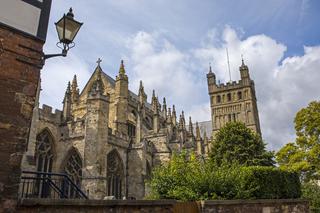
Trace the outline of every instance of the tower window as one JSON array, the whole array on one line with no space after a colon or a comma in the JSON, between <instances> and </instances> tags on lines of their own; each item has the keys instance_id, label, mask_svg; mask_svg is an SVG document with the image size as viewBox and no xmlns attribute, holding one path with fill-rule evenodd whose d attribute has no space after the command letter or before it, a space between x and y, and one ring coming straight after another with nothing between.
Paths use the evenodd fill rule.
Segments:
<instances>
[{"instance_id":1,"label":"tower window","mask_svg":"<svg viewBox=\"0 0 320 213\"><path fill-rule=\"evenodd\" d=\"M242 92L240 90L238 93L238 100L241 100L242 98Z\"/></svg>"},{"instance_id":2,"label":"tower window","mask_svg":"<svg viewBox=\"0 0 320 213\"><path fill-rule=\"evenodd\" d=\"M231 94L229 92L227 95L227 101L229 101L230 103L231 99Z\"/></svg>"},{"instance_id":3,"label":"tower window","mask_svg":"<svg viewBox=\"0 0 320 213\"><path fill-rule=\"evenodd\" d=\"M221 96L219 95L217 95L216 100L217 103L220 103L221 101Z\"/></svg>"}]
</instances>

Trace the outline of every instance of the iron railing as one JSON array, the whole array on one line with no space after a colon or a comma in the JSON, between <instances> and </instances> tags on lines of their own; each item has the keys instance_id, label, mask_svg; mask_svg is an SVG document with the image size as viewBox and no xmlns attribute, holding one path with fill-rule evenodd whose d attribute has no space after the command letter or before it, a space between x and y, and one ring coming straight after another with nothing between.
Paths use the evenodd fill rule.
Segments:
<instances>
[{"instance_id":1,"label":"iron railing","mask_svg":"<svg viewBox=\"0 0 320 213\"><path fill-rule=\"evenodd\" d=\"M63 199L88 199L87 195L81 190L80 186L73 182L68 175L59 173L50 173L40 172L26 171L22 171L20 190L20 198L40 198Z\"/></svg>"}]
</instances>

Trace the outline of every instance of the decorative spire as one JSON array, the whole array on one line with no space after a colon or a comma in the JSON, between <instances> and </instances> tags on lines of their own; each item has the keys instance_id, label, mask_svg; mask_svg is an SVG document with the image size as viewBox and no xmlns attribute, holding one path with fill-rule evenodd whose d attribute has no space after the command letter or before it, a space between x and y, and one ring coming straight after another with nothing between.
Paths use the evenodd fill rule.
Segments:
<instances>
[{"instance_id":1,"label":"decorative spire","mask_svg":"<svg viewBox=\"0 0 320 213\"><path fill-rule=\"evenodd\" d=\"M70 81L68 81L68 83L67 88L65 93L68 94L70 94L71 90Z\"/></svg>"},{"instance_id":2,"label":"decorative spire","mask_svg":"<svg viewBox=\"0 0 320 213\"><path fill-rule=\"evenodd\" d=\"M200 129L197 121L196 123L196 140L201 140Z\"/></svg>"},{"instance_id":3,"label":"decorative spire","mask_svg":"<svg viewBox=\"0 0 320 213\"><path fill-rule=\"evenodd\" d=\"M167 123L171 123L172 121L171 109L169 106L168 110L167 121Z\"/></svg>"},{"instance_id":4,"label":"decorative spire","mask_svg":"<svg viewBox=\"0 0 320 213\"><path fill-rule=\"evenodd\" d=\"M247 65L244 63L243 53L242 55L241 53L241 60L242 62L240 68L243 69L248 69Z\"/></svg>"},{"instance_id":5,"label":"decorative spire","mask_svg":"<svg viewBox=\"0 0 320 213\"><path fill-rule=\"evenodd\" d=\"M161 111L161 104L160 104L158 96L156 98L156 102L158 106L158 111Z\"/></svg>"},{"instance_id":6,"label":"decorative spire","mask_svg":"<svg viewBox=\"0 0 320 213\"><path fill-rule=\"evenodd\" d=\"M77 78L76 73L73 78L72 85L72 90L75 91L76 91L77 87L78 87L77 82Z\"/></svg>"},{"instance_id":7,"label":"decorative spire","mask_svg":"<svg viewBox=\"0 0 320 213\"><path fill-rule=\"evenodd\" d=\"M167 119L167 109L166 100L164 96L163 101L162 113L165 120Z\"/></svg>"},{"instance_id":8,"label":"decorative spire","mask_svg":"<svg viewBox=\"0 0 320 213\"><path fill-rule=\"evenodd\" d=\"M120 75L125 75L125 72L124 63L122 59L121 62L119 72Z\"/></svg>"},{"instance_id":9,"label":"decorative spire","mask_svg":"<svg viewBox=\"0 0 320 213\"><path fill-rule=\"evenodd\" d=\"M205 128L204 131L203 136L204 142L208 142L206 141L208 140Z\"/></svg>"},{"instance_id":10,"label":"decorative spire","mask_svg":"<svg viewBox=\"0 0 320 213\"><path fill-rule=\"evenodd\" d=\"M153 88L152 94L152 98L155 98L155 90Z\"/></svg>"},{"instance_id":11,"label":"decorative spire","mask_svg":"<svg viewBox=\"0 0 320 213\"><path fill-rule=\"evenodd\" d=\"M181 114L179 117L179 129L182 130L183 128L183 119Z\"/></svg>"},{"instance_id":12,"label":"decorative spire","mask_svg":"<svg viewBox=\"0 0 320 213\"><path fill-rule=\"evenodd\" d=\"M140 92L144 92L144 87L142 81L143 80L140 80L139 89L139 95L140 93Z\"/></svg>"},{"instance_id":13,"label":"decorative spire","mask_svg":"<svg viewBox=\"0 0 320 213\"><path fill-rule=\"evenodd\" d=\"M184 111L182 109L182 115L181 113L183 124L184 129L185 127L185 120Z\"/></svg>"},{"instance_id":14,"label":"decorative spire","mask_svg":"<svg viewBox=\"0 0 320 213\"><path fill-rule=\"evenodd\" d=\"M189 132L193 137L193 126L191 116L189 116Z\"/></svg>"},{"instance_id":15,"label":"decorative spire","mask_svg":"<svg viewBox=\"0 0 320 213\"><path fill-rule=\"evenodd\" d=\"M77 102L79 97L79 91L77 81L77 77L78 76L74 75L71 86L71 94L72 100L73 102Z\"/></svg>"},{"instance_id":16,"label":"decorative spire","mask_svg":"<svg viewBox=\"0 0 320 213\"><path fill-rule=\"evenodd\" d=\"M177 123L177 118L176 114L175 105L173 105L172 110L172 122L175 127Z\"/></svg>"},{"instance_id":17,"label":"decorative spire","mask_svg":"<svg viewBox=\"0 0 320 213\"><path fill-rule=\"evenodd\" d=\"M211 63L209 63L209 73L212 73L212 70Z\"/></svg>"}]
</instances>

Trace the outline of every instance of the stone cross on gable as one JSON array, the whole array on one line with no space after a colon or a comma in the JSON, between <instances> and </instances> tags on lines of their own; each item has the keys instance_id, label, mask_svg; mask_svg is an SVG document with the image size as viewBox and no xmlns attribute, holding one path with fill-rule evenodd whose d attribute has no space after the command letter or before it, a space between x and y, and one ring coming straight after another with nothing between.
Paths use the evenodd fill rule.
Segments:
<instances>
[{"instance_id":1,"label":"stone cross on gable","mask_svg":"<svg viewBox=\"0 0 320 213\"><path fill-rule=\"evenodd\" d=\"M100 65L100 64L102 61L101 57L100 59L99 57L96 63L98 64L99 67Z\"/></svg>"}]
</instances>

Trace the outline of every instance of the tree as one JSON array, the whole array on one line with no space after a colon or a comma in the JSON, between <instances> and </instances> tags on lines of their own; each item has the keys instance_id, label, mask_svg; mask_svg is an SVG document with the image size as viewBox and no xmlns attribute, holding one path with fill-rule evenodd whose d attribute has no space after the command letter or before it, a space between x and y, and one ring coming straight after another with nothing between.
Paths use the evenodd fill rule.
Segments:
<instances>
[{"instance_id":1,"label":"tree","mask_svg":"<svg viewBox=\"0 0 320 213\"><path fill-rule=\"evenodd\" d=\"M215 139L213 140L212 149L210 153L210 158L215 164L219 166L223 164L232 164L237 163L241 165L250 166L260 165L261 166L272 166L274 163L273 159L274 155L273 152L266 151L265 146L260 135L257 134L240 122L228 122L224 127L219 130L215 136Z\"/></svg>"},{"instance_id":2,"label":"tree","mask_svg":"<svg viewBox=\"0 0 320 213\"><path fill-rule=\"evenodd\" d=\"M279 151L276 155L276 159L280 167L290 170L298 172L303 180L307 181L320 178L320 112L320 102L312 101L307 107L302 109L297 113L294 121L295 123L295 128L297 137L295 143L289 143L279 150Z\"/></svg>"}]
</instances>

